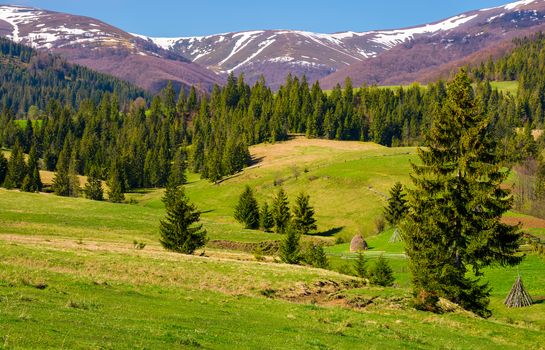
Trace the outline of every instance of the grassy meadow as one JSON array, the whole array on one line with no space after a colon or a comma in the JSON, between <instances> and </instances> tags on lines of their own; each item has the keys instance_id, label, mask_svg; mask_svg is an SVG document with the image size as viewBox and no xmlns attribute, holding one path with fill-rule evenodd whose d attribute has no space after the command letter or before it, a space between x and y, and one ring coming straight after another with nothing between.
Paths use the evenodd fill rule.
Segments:
<instances>
[{"instance_id":1,"label":"grassy meadow","mask_svg":"<svg viewBox=\"0 0 545 350\"><path fill-rule=\"evenodd\" d=\"M255 188L259 202L270 201L281 184L293 201L298 192L307 191L316 210L319 229L313 238L326 241L329 245L326 249L332 267L341 272L351 268L355 258L346 242L358 231L365 236L371 249L366 254L369 266L383 253L394 269L396 285L390 288L365 287L361 280L333 271L280 264L273 256L259 262L253 254L241 250L211 245L191 257L164 251L158 241L158 221L163 217L162 190L151 189L128 194L133 204L117 204L0 189L0 348L139 349L179 348L216 349L543 349L545 329L545 261L529 252L519 268L490 268L484 272L492 290L491 305L494 316L485 320L462 311L438 315L417 311L410 307L409 277L402 243L389 243L392 229L376 234L374 221L380 214L391 186L397 181L409 184L410 161L416 161L416 150L412 148L388 148L369 143L296 139L286 143L255 145L251 150L258 163L244 172L215 185L190 174L187 192L203 213L203 222L211 241L253 243L281 239L278 235L242 229L231 217L238 196L246 184ZM537 304L515 311L505 308L502 302L519 272ZM508 220L521 221L536 233L544 230L539 221L511 212ZM134 241L145 243L144 249L135 248Z\"/></svg>"}]
</instances>

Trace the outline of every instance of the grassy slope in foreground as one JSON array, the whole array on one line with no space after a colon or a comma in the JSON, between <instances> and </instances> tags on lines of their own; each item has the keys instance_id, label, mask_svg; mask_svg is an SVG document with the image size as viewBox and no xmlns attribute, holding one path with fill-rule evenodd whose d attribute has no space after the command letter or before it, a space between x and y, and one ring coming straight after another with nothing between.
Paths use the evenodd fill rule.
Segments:
<instances>
[{"instance_id":1,"label":"grassy slope in foreground","mask_svg":"<svg viewBox=\"0 0 545 350\"><path fill-rule=\"evenodd\" d=\"M63 226L55 227L56 235L26 229L17 234L0 234L0 339L6 347L27 348L171 348L175 346L219 349L292 348L327 349L360 348L364 343L366 348L437 348L438 344L445 348L488 349L539 348L545 326L542 319L543 305L536 305L529 309L508 313L509 319L499 318L484 320L461 314L437 315L411 310L398 303L376 303L360 311L336 307L334 298L326 306L292 303L279 299L269 299L261 294L266 290L300 289L300 284L326 280L343 281L349 278L332 272L302 267L247 261L253 257L242 254L235 259L226 252L210 252L208 258L181 255L164 252L155 242L141 251L135 250L127 242L139 229L120 231L124 223L105 220L103 230L117 231L119 242L102 240L102 231L91 231L81 239L70 239L71 231L65 232ZM409 290L401 288L361 288L350 292L357 295L385 298L405 298ZM113 208L114 204L90 202L79 199L65 199L84 204L87 216L91 218ZM14 196L24 201L31 200L38 206L44 203L41 196L0 190L1 198ZM501 279L502 294L510 287L501 270L493 284L495 288ZM0 221L4 222L6 209L1 200ZM136 215L142 215L137 206L126 206ZM538 269L534 274L537 283L544 280Z\"/></svg>"},{"instance_id":2,"label":"grassy slope in foreground","mask_svg":"<svg viewBox=\"0 0 545 350\"><path fill-rule=\"evenodd\" d=\"M306 305L263 297L263 293L301 288L300 284L326 280L343 281L348 277L327 271L269 263L258 263L248 254L207 249L208 258L180 256L163 251L158 243L158 221L164 214L157 191L132 195L142 202L138 205L120 205L39 194L0 190L0 341L7 347L48 348L170 348L174 347L237 348L406 348L541 348L545 328L545 304L537 304L528 309L507 310L502 304L518 269L491 269L485 274L493 288L492 303L494 319L484 320L461 314L435 315L411 310L402 302L390 302L408 297L406 266L403 259L392 261L401 287L384 289L366 288L351 290L350 294L366 298L379 297L361 312L336 306L336 299L321 301L320 305ZM361 223L371 228L373 216L379 213L387 190L397 179L406 182L410 159L414 157L411 149L388 149L371 144L296 140L284 144L256 146L251 152L264 159L259 165L216 186L192 176L189 193L205 213L205 223L213 239L256 241L278 237L274 235L242 230L231 218L231 209L246 181L257 187L260 199L268 198L275 191L274 180L282 180L292 197L303 188L313 196L323 228L342 226L348 234ZM533 297L545 295L543 261L531 254L519 268ZM402 246L388 243L389 232L369 239L371 247L370 259L381 252L391 256L402 252ZM329 249L333 262L348 263L354 257L346 252L346 244ZM143 251L136 250L131 246L134 239L148 243ZM344 210L353 210L354 216L344 216Z\"/></svg>"}]
</instances>

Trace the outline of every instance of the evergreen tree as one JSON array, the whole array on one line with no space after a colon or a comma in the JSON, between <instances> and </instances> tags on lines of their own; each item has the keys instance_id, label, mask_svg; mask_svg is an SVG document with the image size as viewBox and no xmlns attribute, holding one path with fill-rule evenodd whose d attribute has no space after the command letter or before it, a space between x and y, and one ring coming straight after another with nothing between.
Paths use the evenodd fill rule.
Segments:
<instances>
[{"instance_id":1,"label":"evergreen tree","mask_svg":"<svg viewBox=\"0 0 545 350\"><path fill-rule=\"evenodd\" d=\"M96 169L97 168L93 168L88 177L87 182L84 188L85 197L92 200L100 201L104 200L104 194L102 186L102 182Z\"/></svg>"},{"instance_id":2,"label":"evergreen tree","mask_svg":"<svg viewBox=\"0 0 545 350\"><path fill-rule=\"evenodd\" d=\"M393 275L393 271L388 262L381 253L374 266L370 272L370 282L375 285L381 286L383 287L392 286L395 280Z\"/></svg>"},{"instance_id":3,"label":"evergreen tree","mask_svg":"<svg viewBox=\"0 0 545 350\"><path fill-rule=\"evenodd\" d=\"M56 171L55 176L53 180L53 189L55 194L59 196L70 196L70 187L69 166L70 160L68 152L68 142L66 142L59 156L56 167Z\"/></svg>"},{"instance_id":4,"label":"evergreen tree","mask_svg":"<svg viewBox=\"0 0 545 350\"><path fill-rule=\"evenodd\" d=\"M42 190L43 186L40 175L39 170L38 158L36 148L33 144L30 149L27 168L27 174L23 182L22 190L26 192L39 192Z\"/></svg>"},{"instance_id":5,"label":"evergreen tree","mask_svg":"<svg viewBox=\"0 0 545 350\"><path fill-rule=\"evenodd\" d=\"M407 210L407 201L405 198L406 195L403 192L403 187L401 183L397 182L391 189L387 207L385 209L385 219L390 225L395 226L403 219L406 214Z\"/></svg>"},{"instance_id":6,"label":"evergreen tree","mask_svg":"<svg viewBox=\"0 0 545 350\"><path fill-rule=\"evenodd\" d=\"M79 197L81 190L80 183L78 175L78 170L77 170L79 166L75 147L72 151L68 168L69 193L69 197Z\"/></svg>"},{"instance_id":7,"label":"evergreen tree","mask_svg":"<svg viewBox=\"0 0 545 350\"><path fill-rule=\"evenodd\" d=\"M366 278L368 277L367 264L367 259L366 259L364 254L362 251L358 251L356 260L354 262L354 271L356 275L357 276L361 278Z\"/></svg>"},{"instance_id":8,"label":"evergreen tree","mask_svg":"<svg viewBox=\"0 0 545 350\"><path fill-rule=\"evenodd\" d=\"M184 147L180 147L175 154L168 181L168 186L175 186L175 187L183 185L187 182L186 169L187 171L187 153Z\"/></svg>"},{"instance_id":9,"label":"evergreen tree","mask_svg":"<svg viewBox=\"0 0 545 350\"><path fill-rule=\"evenodd\" d=\"M259 218L260 216L260 226L265 232L269 232L273 229L274 225L274 221L272 212L271 211L267 202L265 202L262 206L261 208Z\"/></svg>"},{"instance_id":10,"label":"evergreen tree","mask_svg":"<svg viewBox=\"0 0 545 350\"><path fill-rule=\"evenodd\" d=\"M280 189L277 195L274 199L272 207L272 213L274 222L275 232L281 234L285 233L288 228L291 216L289 206L288 198L283 188Z\"/></svg>"},{"instance_id":11,"label":"evergreen tree","mask_svg":"<svg viewBox=\"0 0 545 350\"><path fill-rule=\"evenodd\" d=\"M295 230L304 235L308 234L312 230L317 230L316 221L314 215L314 209L310 206L309 201L310 197L302 192L296 199L295 207L294 205L293 210L293 225Z\"/></svg>"},{"instance_id":12,"label":"evergreen tree","mask_svg":"<svg viewBox=\"0 0 545 350\"><path fill-rule=\"evenodd\" d=\"M323 245L314 243L309 246L304 255L304 261L314 267L319 268L325 269L329 267L329 262L327 256L323 247Z\"/></svg>"},{"instance_id":13,"label":"evergreen tree","mask_svg":"<svg viewBox=\"0 0 545 350\"><path fill-rule=\"evenodd\" d=\"M499 222L502 215L511 208L513 200L508 190L500 187L509 174L500 162L496 147L488 126L490 121L480 113L471 84L466 72L462 70L448 86L447 99L442 110L436 115L427 142L428 148L418 150L422 165L413 164L413 175L414 189L409 191L409 210L402 231L411 272L414 292L417 297L436 296L425 300L435 300L439 297L444 297L482 316L488 316L489 290L487 284L480 284L481 269L494 264L506 266L519 264L522 258L516 255L520 235L517 228ZM469 268L474 272L475 279L468 274ZM434 309L436 305L429 305L429 309Z\"/></svg>"},{"instance_id":14,"label":"evergreen tree","mask_svg":"<svg viewBox=\"0 0 545 350\"><path fill-rule=\"evenodd\" d=\"M7 174L8 168L8 161L5 157L3 153L3 152L0 151L0 186L3 185Z\"/></svg>"},{"instance_id":15,"label":"evergreen tree","mask_svg":"<svg viewBox=\"0 0 545 350\"><path fill-rule=\"evenodd\" d=\"M206 230L202 230L202 225L196 225L200 220L200 213L195 206L189 202L189 200L185 194L184 189L180 188L172 188L169 197L164 196L163 200L166 206L167 211L166 218L160 222L160 232L161 236L160 241L165 249L184 254L192 254L195 250L204 246L207 240L206 235Z\"/></svg>"},{"instance_id":16,"label":"evergreen tree","mask_svg":"<svg viewBox=\"0 0 545 350\"><path fill-rule=\"evenodd\" d=\"M244 191L240 196L234 212L234 216L237 221L244 224L246 229L255 229L259 228L259 208L257 200L255 199L253 190L248 186L246 186Z\"/></svg>"},{"instance_id":17,"label":"evergreen tree","mask_svg":"<svg viewBox=\"0 0 545 350\"><path fill-rule=\"evenodd\" d=\"M107 183L109 188L108 195L109 201L116 203L120 203L124 202L125 198L124 191L125 191L124 180L122 175L121 170L116 161L115 161L110 172L110 177Z\"/></svg>"},{"instance_id":18,"label":"evergreen tree","mask_svg":"<svg viewBox=\"0 0 545 350\"><path fill-rule=\"evenodd\" d=\"M4 187L8 189L17 188L21 188L22 184L27 172L22 148L18 141L13 148L9 161L8 160L7 172L4 183Z\"/></svg>"},{"instance_id":19,"label":"evergreen tree","mask_svg":"<svg viewBox=\"0 0 545 350\"><path fill-rule=\"evenodd\" d=\"M301 259L300 234L292 228L288 228L285 236L281 242L279 251L281 260L285 263L290 264L298 264Z\"/></svg>"}]
</instances>

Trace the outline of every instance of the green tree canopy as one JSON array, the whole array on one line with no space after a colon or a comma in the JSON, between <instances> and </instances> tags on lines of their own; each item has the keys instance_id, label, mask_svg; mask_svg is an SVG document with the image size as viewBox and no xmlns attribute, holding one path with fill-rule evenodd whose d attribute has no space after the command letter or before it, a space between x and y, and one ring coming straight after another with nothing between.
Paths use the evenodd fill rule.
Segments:
<instances>
[{"instance_id":1,"label":"green tree canopy","mask_svg":"<svg viewBox=\"0 0 545 350\"><path fill-rule=\"evenodd\" d=\"M204 246L207 241L207 231L202 229L202 225L197 224L200 220L200 213L194 204L191 204L182 187L170 188L169 198L166 196L162 199L166 206L167 213L165 219L160 222L160 242L165 249L184 254L192 254L195 250Z\"/></svg>"},{"instance_id":2,"label":"green tree canopy","mask_svg":"<svg viewBox=\"0 0 545 350\"><path fill-rule=\"evenodd\" d=\"M500 160L489 126L490 120L480 113L479 102L475 99L471 81L463 69L448 86L446 102L435 116L432 128L427 139L427 148L418 149L421 165L413 164L413 178L414 188L409 191L409 210L406 221L402 228L415 296L433 295L446 298L482 316L488 316L489 289L486 283L481 283L479 277L483 268L492 265L508 266L518 264L522 259L517 253L519 238L518 228L504 224L500 220L501 216L511 208L513 200L508 190L501 187L508 174ZM471 269L476 277L472 277L467 273Z\"/></svg>"},{"instance_id":3,"label":"green tree canopy","mask_svg":"<svg viewBox=\"0 0 545 350\"><path fill-rule=\"evenodd\" d=\"M296 200L295 205L293 208L293 225L296 230L302 234L307 234L311 231L317 229L316 220L314 217L314 209L310 205L310 197L304 193L300 193Z\"/></svg>"},{"instance_id":4,"label":"green tree canopy","mask_svg":"<svg viewBox=\"0 0 545 350\"><path fill-rule=\"evenodd\" d=\"M248 186L246 186L243 192L240 196L234 212L234 216L237 221L244 224L246 229L255 229L259 228L260 221L259 220L259 208L257 200L255 198L253 190Z\"/></svg>"}]
</instances>

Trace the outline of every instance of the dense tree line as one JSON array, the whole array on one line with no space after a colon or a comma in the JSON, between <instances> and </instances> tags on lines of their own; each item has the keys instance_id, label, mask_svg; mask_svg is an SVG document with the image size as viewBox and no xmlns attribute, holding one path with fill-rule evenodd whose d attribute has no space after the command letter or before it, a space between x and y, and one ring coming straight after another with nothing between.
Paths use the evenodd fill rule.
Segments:
<instances>
[{"instance_id":1,"label":"dense tree line","mask_svg":"<svg viewBox=\"0 0 545 350\"><path fill-rule=\"evenodd\" d=\"M528 122L535 127L542 127L545 119L545 34L540 32L532 36L514 39L515 48L512 52L497 60L490 59L471 69L471 73L474 78L478 80L514 81L518 81L519 85L517 102L515 106L515 116L523 122Z\"/></svg>"},{"instance_id":2,"label":"dense tree line","mask_svg":"<svg viewBox=\"0 0 545 350\"><path fill-rule=\"evenodd\" d=\"M61 104L76 107L87 98L96 102L100 101L104 92L116 92L122 105L138 97L148 97L147 93L132 84L78 65L68 63L61 57L37 51L27 46L21 45L4 38L0 38L0 99L2 107L11 109L18 116L28 115L29 110L32 118L39 118L39 111L44 110L50 100L58 100Z\"/></svg>"},{"instance_id":3,"label":"dense tree line","mask_svg":"<svg viewBox=\"0 0 545 350\"><path fill-rule=\"evenodd\" d=\"M74 175L93 175L94 180L109 181L114 189L113 196L122 201L121 193L134 188L151 187L165 187L171 180L176 186L185 183L185 170L190 169L215 182L238 172L252 163L248 147L256 143L286 140L291 133L301 133L313 138L373 141L386 146L423 144L424 136L431 127L433 117L446 100L446 85L440 81L425 88L416 85L391 89L365 86L355 90L349 80L330 91L323 91L317 82L310 87L305 78L288 76L286 82L277 92L273 92L262 79L252 86L245 83L243 76L236 78L230 74L225 87L216 86L210 95L199 95L194 88L177 96L171 84L149 102L139 98L122 109L123 101L128 95L121 97L117 88L114 93L104 92L99 99L81 94L76 107L62 98L49 100L39 112L39 120L32 121L32 110L24 120L19 120L14 112L15 105L8 99L0 115L0 146L11 148L18 142L27 154L33 144L45 170L58 170L60 161L63 169L72 169ZM529 108L524 107L524 93L519 97L493 90L486 78L492 78L486 70L479 74L474 69L473 74L481 79L474 86L475 99L479 110L489 119L491 132L498 141L497 147L506 161L517 162L537 156L537 148L532 142L531 129L536 120L531 111L538 108L533 99L528 99ZM30 62L36 55L32 50L6 41L3 48L8 54ZM522 42L511 56L518 57L517 50L528 51L530 58L545 42L541 35ZM77 74L66 81L86 80L90 86L100 86L100 79L77 77L86 70L76 67ZM513 64L522 76L526 67ZM36 86L49 86L43 82L35 81ZM21 86L35 86L22 80ZM59 84L51 90L61 91Z\"/></svg>"}]
</instances>

